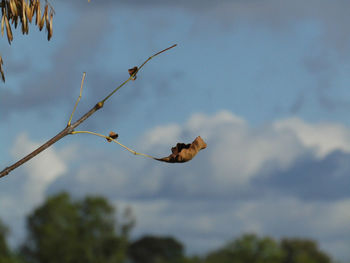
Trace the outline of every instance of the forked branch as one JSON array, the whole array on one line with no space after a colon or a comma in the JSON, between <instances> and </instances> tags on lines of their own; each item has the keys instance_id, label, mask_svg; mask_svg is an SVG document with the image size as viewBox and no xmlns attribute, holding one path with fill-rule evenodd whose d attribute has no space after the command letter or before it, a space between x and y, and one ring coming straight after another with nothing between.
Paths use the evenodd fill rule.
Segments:
<instances>
[{"instance_id":1,"label":"forked branch","mask_svg":"<svg viewBox=\"0 0 350 263\"><path fill-rule=\"evenodd\" d=\"M190 160L201 150L207 146L199 135L191 144L177 143L177 145L171 149L172 154L166 157L160 158L156 158L150 155L137 152L129 148L118 141L117 140L118 135L113 132L108 136L89 131L77 131L73 130L98 110L102 108L104 104L111 96L128 82L136 79L136 75L145 64L153 58L158 55L176 46L176 44L156 53L143 62L140 66L129 69L129 73L130 77L111 92L102 100L100 101L77 121L72 124L72 119L78 104L82 96L82 92L85 76L85 71L83 74L79 96L74 106L73 110L66 127L62 131L38 148L17 162L0 172L0 178L6 176L12 171L40 153L64 137L70 134L82 134L82 133L94 135L107 139L108 142L114 142L135 155L144 156L159 161L171 163L182 163Z\"/></svg>"},{"instance_id":2,"label":"forked branch","mask_svg":"<svg viewBox=\"0 0 350 263\"><path fill-rule=\"evenodd\" d=\"M153 58L158 55L176 46L175 44L155 54L150 57L144 62L131 74L130 74L129 78L116 88L102 100L100 101L79 119L72 124L71 123L75 110L79 101L81 97L82 89L85 76L84 72L81 85L80 94L74 108L67 125L63 130L42 145L32 152L26 156L10 166L6 167L5 169L0 172L0 178L1 178L7 175L13 170L17 168L25 163L64 137L72 133L76 127L77 127L97 111L102 108L105 102L117 91L131 80L135 79L136 75L145 64Z\"/></svg>"}]
</instances>

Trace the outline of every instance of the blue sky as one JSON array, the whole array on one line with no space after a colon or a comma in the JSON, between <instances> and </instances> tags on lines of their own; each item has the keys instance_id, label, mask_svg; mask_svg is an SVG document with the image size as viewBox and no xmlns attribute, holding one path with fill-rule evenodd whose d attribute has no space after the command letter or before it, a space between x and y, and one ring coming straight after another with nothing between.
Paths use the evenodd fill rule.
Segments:
<instances>
[{"instance_id":1,"label":"blue sky","mask_svg":"<svg viewBox=\"0 0 350 263\"><path fill-rule=\"evenodd\" d=\"M75 116L83 114L128 76L127 69L140 64L152 54L177 42L177 47L150 61L139 74L137 80L122 88L103 108L82 125L81 129L107 134L111 130L118 132L120 141L136 150L158 156L168 155L170 147L178 141L190 142L199 134L207 141L208 147L191 162L183 165L168 165L133 156L117 146L88 135L69 136L1 181L0 188L0 217L13 228L10 242L17 243L24 237L23 226L24 215L44 200L45 196L65 189L77 196L93 193L105 195L118 207L131 206L138 221L132 236L150 233L174 235L186 244L189 253L201 253L217 247L244 232L255 232L276 237L299 236L314 238L336 258L349 260L350 233L347 228L350 217L350 196L347 189L350 184L350 121L347 114L350 108L349 74L350 34L348 12L350 3L343 1L226 1L93 1L52 1L55 10L53 38L48 43L45 34L32 26L27 37L16 32L11 47L4 37L0 44L7 80L1 87L0 163L5 167L64 128L79 92L82 73L86 72L83 96Z\"/></svg>"}]
</instances>

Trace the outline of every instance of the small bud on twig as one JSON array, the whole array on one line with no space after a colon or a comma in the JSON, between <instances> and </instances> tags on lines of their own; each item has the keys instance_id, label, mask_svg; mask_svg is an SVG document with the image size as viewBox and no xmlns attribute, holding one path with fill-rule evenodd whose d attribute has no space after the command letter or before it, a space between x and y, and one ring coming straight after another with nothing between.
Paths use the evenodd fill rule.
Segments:
<instances>
[{"instance_id":1,"label":"small bud on twig","mask_svg":"<svg viewBox=\"0 0 350 263\"><path fill-rule=\"evenodd\" d=\"M115 139L117 139L119 135L116 133L112 131L109 133L109 138L106 138L107 141L110 142L112 141L110 138Z\"/></svg>"},{"instance_id":2,"label":"small bud on twig","mask_svg":"<svg viewBox=\"0 0 350 263\"><path fill-rule=\"evenodd\" d=\"M132 78L132 80L136 80L137 77L136 76L137 70L138 72L138 67L136 66L130 69L128 69L128 72L130 76L134 76Z\"/></svg>"}]
</instances>

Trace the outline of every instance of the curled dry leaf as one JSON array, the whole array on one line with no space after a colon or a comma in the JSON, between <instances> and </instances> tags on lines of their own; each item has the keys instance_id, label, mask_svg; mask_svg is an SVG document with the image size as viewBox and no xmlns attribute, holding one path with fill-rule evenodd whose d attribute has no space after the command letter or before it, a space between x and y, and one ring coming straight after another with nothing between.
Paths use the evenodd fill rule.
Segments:
<instances>
[{"instance_id":1,"label":"curled dry leaf","mask_svg":"<svg viewBox=\"0 0 350 263\"><path fill-rule=\"evenodd\" d=\"M160 158L160 159L156 158L156 160L165 162L174 163L181 163L189 161L194 158L199 151L206 148L208 146L207 145L204 141L199 135L191 144L177 143L177 145L171 149L172 153L172 154L167 157Z\"/></svg>"},{"instance_id":2,"label":"curled dry leaf","mask_svg":"<svg viewBox=\"0 0 350 263\"><path fill-rule=\"evenodd\" d=\"M134 76L132 78L132 80L136 80L137 77L136 76L137 70L138 72L138 67L136 66L130 69L128 69L128 72L130 76Z\"/></svg>"},{"instance_id":3,"label":"curled dry leaf","mask_svg":"<svg viewBox=\"0 0 350 263\"><path fill-rule=\"evenodd\" d=\"M110 139L111 137L113 139L117 139L119 135L116 133L112 131L109 133L109 136L110 138L107 138L105 139L109 142L113 141Z\"/></svg>"}]
</instances>

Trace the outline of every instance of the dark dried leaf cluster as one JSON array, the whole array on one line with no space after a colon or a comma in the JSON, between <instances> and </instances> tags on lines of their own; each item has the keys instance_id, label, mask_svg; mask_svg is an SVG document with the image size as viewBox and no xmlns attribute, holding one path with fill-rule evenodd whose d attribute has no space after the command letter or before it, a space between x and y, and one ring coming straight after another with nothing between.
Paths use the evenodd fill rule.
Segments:
<instances>
[{"instance_id":1,"label":"dark dried leaf cluster","mask_svg":"<svg viewBox=\"0 0 350 263\"><path fill-rule=\"evenodd\" d=\"M157 160L165 162L174 163L181 163L189 161L194 158L197 153L201 150L206 148L208 146L207 145L204 141L199 135L191 144L177 143L177 145L171 149L172 153L172 154L167 157L163 157L163 158Z\"/></svg>"},{"instance_id":2,"label":"dark dried leaf cluster","mask_svg":"<svg viewBox=\"0 0 350 263\"><path fill-rule=\"evenodd\" d=\"M132 78L132 80L136 80L137 77L136 76L137 70L138 72L138 67L136 66L130 69L128 69L128 72L129 74Z\"/></svg>"},{"instance_id":3,"label":"dark dried leaf cluster","mask_svg":"<svg viewBox=\"0 0 350 263\"><path fill-rule=\"evenodd\" d=\"M3 37L5 27L6 29L7 38L10 45L14 37L13 36L11 27L11 23L16 29L19 23L21 26L22 34L28 34L29 31L28 24L31 23L35 15L35 23L41 32L45 24L46 26L48 40L50 40L52 36L53 30L53 19L54 11L51 5L46 1L43 12L41 8L40 0L1 0L0 5L2 14L1 23L1 32ZM0 64L0 72L2 76L3 81L5 81L2 65L2 58Z\"/></svg>"},{"instance_id":4,"label":"dark dried leaf cluster","mask_svg":"<svg viewBox=\"0 0 350 263\"><path fill-rule=\"evenodd\" d=\"M116 133L112 131L109 133L109 138L106 138L107 141L110 142L112 141L110 138L115 139L117 139L119 135Z\"/></svg>"}]
</instances>

